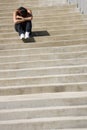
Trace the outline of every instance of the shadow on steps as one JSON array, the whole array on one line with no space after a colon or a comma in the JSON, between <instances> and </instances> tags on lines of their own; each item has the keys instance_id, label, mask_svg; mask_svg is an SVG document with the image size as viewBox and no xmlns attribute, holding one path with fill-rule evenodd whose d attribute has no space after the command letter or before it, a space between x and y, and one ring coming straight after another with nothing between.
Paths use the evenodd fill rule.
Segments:
<instances>
[{"instance_id":1,"label":"shadow on steps","mask_svg":"<svg viewBox=\"0 0 87 130\"><path fill-rule=\"evenodd\" d=\"M49 36L51 35L47 32L49 31L44 31L46 30L42 31L33 31L31 34L29 39L24 39L23 42L26 43L31 42L35 42L35 41L34 37L45 36Z\"/></svg>"}]
</instances>

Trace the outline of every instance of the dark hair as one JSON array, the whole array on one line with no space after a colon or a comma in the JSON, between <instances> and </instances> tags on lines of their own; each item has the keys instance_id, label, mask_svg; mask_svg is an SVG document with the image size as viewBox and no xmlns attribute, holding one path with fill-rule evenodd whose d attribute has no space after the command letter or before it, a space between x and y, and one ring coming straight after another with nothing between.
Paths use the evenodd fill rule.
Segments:
<instances>
[{"instance_id":1,"label":"dark hair","mask_svg":"<svg viewBox=\"0 0 87 130\"><path fill-rule=\"evenodd\" d=\"M18 13L23 17L26 17L27 15L27 9L23 7L19 7L18 9Z\"/></svg>"}]
</instances>

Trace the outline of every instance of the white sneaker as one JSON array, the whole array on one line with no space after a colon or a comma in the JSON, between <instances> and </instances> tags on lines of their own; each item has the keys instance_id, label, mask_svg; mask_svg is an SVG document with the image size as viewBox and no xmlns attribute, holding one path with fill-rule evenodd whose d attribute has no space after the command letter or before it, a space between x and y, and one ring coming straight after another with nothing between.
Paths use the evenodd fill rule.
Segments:
<instances>
[{"instance_id":1,"label":"white sneaker","mask_svg":"<svg viewBox=\"0 0 87 130\"><path fill-rule=\"evenodd\" d=\"M23 33L20 35L20 39L24 39L25 37Z\"/></svg>"},{"instance_id":2,"label":"white sneaker","mask_svg":"<svg viewBox=\"0 0 87 130\"><path fill-rule=\"evenodd\" d=\"M26 32L25 35L25 39L27 39L31 36L29 36L30 32Z\"/></svg>"}]
</instances>

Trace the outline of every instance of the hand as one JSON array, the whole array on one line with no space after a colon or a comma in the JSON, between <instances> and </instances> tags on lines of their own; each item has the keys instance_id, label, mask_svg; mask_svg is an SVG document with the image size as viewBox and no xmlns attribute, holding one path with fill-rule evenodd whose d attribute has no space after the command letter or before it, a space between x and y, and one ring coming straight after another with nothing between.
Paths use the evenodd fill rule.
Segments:
<instances>
[{"instance_id":1,"label":"hand","mask_svg":"<svg viewBox=\"0 0 87 130\"><path fill-rule=\"evenodd\" d=\"M23 16L22 19L23 23L25 20L25 18Z\"/></svg>"}]
</instances>

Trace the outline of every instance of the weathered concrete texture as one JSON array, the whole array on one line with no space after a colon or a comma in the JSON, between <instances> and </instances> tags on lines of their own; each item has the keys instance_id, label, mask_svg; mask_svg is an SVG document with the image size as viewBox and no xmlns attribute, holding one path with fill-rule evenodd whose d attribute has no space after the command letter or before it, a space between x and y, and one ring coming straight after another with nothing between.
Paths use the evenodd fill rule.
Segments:
<instances>
[{"instance_id":1,"label":"weathered concrete texture","mask_svg":"<svg viewBox=\"0 0 87 130\"><path fill-rule=\"evenodd\" d=\"M8 3L8 1L10 5L12 2L16 3L14 2L18 2L18 6L19 5L26 2L29 3L27 2L32 3L36 2L38 6L42 6L40 7L47 6L51 6L56 5L56 6L60 4L64 4L67 3L67 0L41 0L43 1L39 0L34 1L36 0L29 1L27 0L15 0L17 1L13 0L12 1L10 0L4 0L4 2L3 2L0 0L1 3Z\"/></svg>"},{"instance_id":2,"label":"weathered concrete texture","mask_svg":"<svg viewBox=\"0 0 87 130\"><path fill-rule=\"evenodd\" d=\"M71 4L77 4L78 7L81 12L82 13L87 14L87 0L69 0L67 1Z\"/></svg>"},{"instance_id":3,"label":"weathered concrete texture","mask_svg":"<svg viewBox=\"0 0 87 130\"><path fill-rule=\"evenodd\" d=\"M60 5L63 4L67 3L67 0L43 0L39 2L39 5L42 6L52 6L56 5L56 6L60 4Z\"/></svg>"},{"instance_id":4,"label":"weathered concrete texture","mask_svg":"<svg viewBox=\"0 0 87 130\"><path fill-rule=\"evenodd\" d=\"M0 37L0 130L87 130L87 22L87 18L81 14L75 5L71 5L67 4L66 0L6 0L0 1ZM25 41L20 40L18 35L14 29L12 17L13 11L20 5L29 7L32 9L34 18L33 23L32 35L30 39Z\"/></svg>"}]
</instances>

